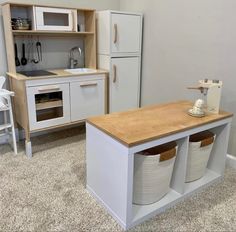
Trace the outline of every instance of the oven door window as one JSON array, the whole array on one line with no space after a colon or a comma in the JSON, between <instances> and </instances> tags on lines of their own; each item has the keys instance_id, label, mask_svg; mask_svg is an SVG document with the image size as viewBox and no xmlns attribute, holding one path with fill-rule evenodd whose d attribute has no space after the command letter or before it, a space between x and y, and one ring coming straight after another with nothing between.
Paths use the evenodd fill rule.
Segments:
<instances>
[{"instance_id":1,"label":"oven door window","mask_svg":"<svg viewBox=\"0 0 236 232\"><path fill-rule=\"evenodd\" d=\"M37 94L35 95L36 115L36 121L38 122L63 117L63 96L62 91L58 91L58 92L47 93Z\"/></svg>"}]
</instances>

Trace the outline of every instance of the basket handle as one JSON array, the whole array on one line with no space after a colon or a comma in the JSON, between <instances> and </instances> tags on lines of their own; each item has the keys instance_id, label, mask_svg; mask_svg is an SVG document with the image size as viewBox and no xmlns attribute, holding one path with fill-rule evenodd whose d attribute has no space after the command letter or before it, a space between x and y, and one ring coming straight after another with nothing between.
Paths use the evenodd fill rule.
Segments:
<instances>
[{"instance_id":1,"label":"basket handle","mask_svg":"<svg viewBox=\"0 0 236 232\"><path fill-rule=\"evenodd\" d=\"M201 141L201 143L200 147L204 147L209 145L213 143L214 141L214 137L209 137L211 138L207 138Z\"/></svg>"},{"instance_id":2,"label":"basket handle","mask_svg":"<svg viewBox=\"0 0 236 232\"><path fill-rule=\"evenodd\" d=\"M167 161L167 160L171 159L176 156L176 148L172 148L172 149L167 151L160 154L160 158L159 162Z\"/></svg>"}]
</instances>

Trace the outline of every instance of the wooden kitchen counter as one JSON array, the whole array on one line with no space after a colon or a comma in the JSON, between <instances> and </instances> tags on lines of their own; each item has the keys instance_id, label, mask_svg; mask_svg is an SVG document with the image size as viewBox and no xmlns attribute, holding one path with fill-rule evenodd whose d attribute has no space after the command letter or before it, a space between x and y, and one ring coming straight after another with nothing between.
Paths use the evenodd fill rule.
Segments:
<instances>
[{"instance_id":1,"label":"wooden kitchen counter","mask_svg":"<svg viewBox=\"0 0 236 232\"><path fill-rule=\"evenodd\" d=\"M119 113L115 113L107 115L96 117L90 118L86 121L92 125L119 141L126 146L129 147L140 144L169 135L184 131L193 128L213 122L227 118L232 117L234 114L222 111L218 114L209 114L204 117L200 118L192 117L187 114L188 109L192 108L193 103L188 101L179 101L177 102L159 105L150 106L134 110Z\"/></svg>"},{"instance_id":2,"label":"wooden kitchen counter","mask_svg":"<svg viewBox=\"0 0 236 232\"><path fill-rule=\"evenodd\" d=\"M107 74L108 72L109 71L97 69L96 72L80 73L73 74L68 72L63 69L53 69L51 70L45 70L47 71L55 73L57 75L42 76L32 77L28 77L24 75L19 73L15 73L7 72L7 75L17 80L23 81L30 80L34 80L54 78L66 77L81 76L95 75L100 74Z\"/></svg>"}]
</instances>

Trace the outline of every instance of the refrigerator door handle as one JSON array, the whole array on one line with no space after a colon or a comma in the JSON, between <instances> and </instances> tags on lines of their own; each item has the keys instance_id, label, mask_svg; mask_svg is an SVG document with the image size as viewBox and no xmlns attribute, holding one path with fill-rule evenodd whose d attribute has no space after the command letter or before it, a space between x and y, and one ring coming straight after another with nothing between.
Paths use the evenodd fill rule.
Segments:
<instances>
[{"instance_id":1,"label":"refrigerator door handle","mask_svg":"<svg viewBox=\"0 0 236 232\"><path fill-rule=\"evenodd\" d=\"M116 44L117 42L117 31L118 33L117 28L117 24L114 24L114 34L113 43Z\"/></svg>"},{"instance_id":2,"label":"refrigerator door handle","mask_svg":"<svg viewBox=\"0 0 236 232\"><path fill-rule=\"evenodd\" d=\"M117 79L117 69L116 65L113 65L113 83L115 83Z\"/></svg>"}]
</instances>

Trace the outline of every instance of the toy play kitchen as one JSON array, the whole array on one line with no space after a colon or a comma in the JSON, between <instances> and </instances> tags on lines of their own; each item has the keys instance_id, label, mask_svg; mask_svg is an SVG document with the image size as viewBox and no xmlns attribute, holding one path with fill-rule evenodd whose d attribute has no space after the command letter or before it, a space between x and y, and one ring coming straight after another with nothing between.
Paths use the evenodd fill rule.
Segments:
<instances>
[{"instance_id":1,"label":"toy play kitchen","mask_svg":"<svg viewBox=\"0 0 236 232\"><path fill-rule=\"evenodd\" d=\"M142 31L142 15L108 10L97 14L99 26L96 31L96 12L92 9L65 8L32 4L4 3L2 7L6 44L8 67L8 76L11 90L15 92L14 109L18 128L23 128L25 132L26 155L32 156L31 142L30 138L32 133L41 131L84 122L87 117L139 107ZM105 28L109 30L112 36L107 33L103 33ZM96 37L98 37L98 50L96 46ZM97 56L99 61L97 66Z\"/></svg>"},{"instance_id":2,"label":"toy play kitchen","mask_svg":"<svg viewBox=\"0 0 236 232\"><path fill-rule=\"evenodd\" d=\"M8 76L11 90L15 92L14 104L15 118L19 129L23 128L25 132L25 141L26 153L28 157L32 156L31 140L30 139L32 133L65 126L81 123L88 117L107 113L106 85L107 71L101 70L97 70L96 49L95 10L91 9L64 9L56 7L27 4L11 3L4 3L2 7L6 44L8 67ZM71 49L75 47L81 48L81 56L75 51L69 56ZM78 30L78 25L84 28L83 32ZM73 67L68 64L73 63Z\"/></svg>"}]
</instances>

